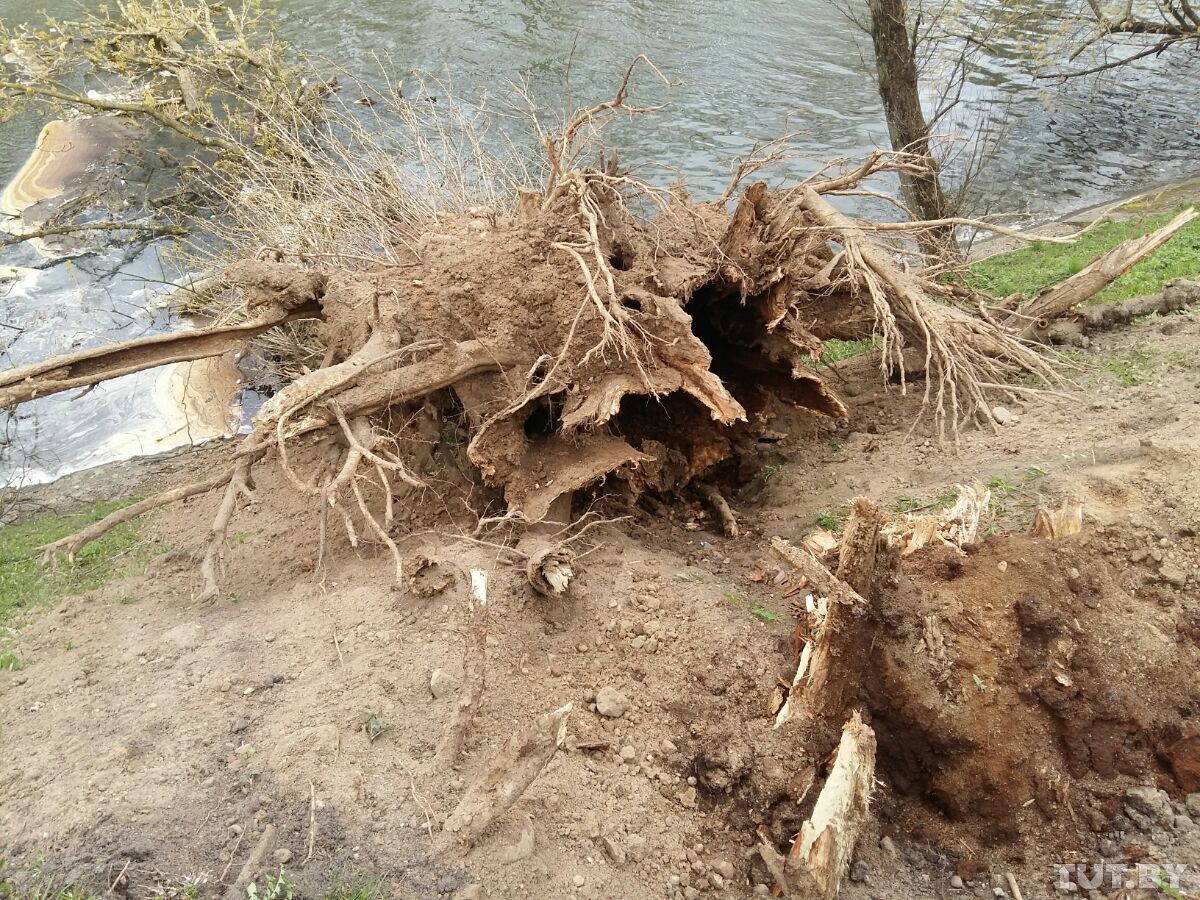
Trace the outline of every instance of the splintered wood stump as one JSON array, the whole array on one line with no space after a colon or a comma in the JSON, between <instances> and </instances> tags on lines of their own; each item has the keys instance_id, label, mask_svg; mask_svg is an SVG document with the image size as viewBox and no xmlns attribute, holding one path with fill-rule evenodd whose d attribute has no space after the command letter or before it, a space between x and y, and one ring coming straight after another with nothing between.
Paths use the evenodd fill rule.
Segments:
<instances>
[{"instance_id":1,"label":"splintered wood stump","mask_svg":"<svg viewBox=\"0 0 1200 900\"><path fill-rule=\"evenodd\" d=\"M849 863L860 832L870 815L869 806L875 772L876 742L874 731L862 722L856 711L844 727L831 772L822 789L811 816L803 825L788 855L786 869L791 895L822 900L832 900L837 896L842 878Z\"/></svg>"},{"instance_id":2,"label":"splintered wood stump","mask_svg":"<svg viewBox=\"0 0 1200 900\"><path fill-rule=\"evenodd\" d=\"M811 636L805 643L788 697L776 716L776 728L793 719L842 716L850 698L858 690L858 672L865 658L870 635L867 625L869 604L855 589L839 578L807 551L793 546L783 538L772 538L772 548L784 559L793 565L802 576L808 589L804 596L811 625Z\"/></svg>"},{"instance_id":3,"label":"splintered wood stump","mask_svg":"<svg viewBox=\"0 0 1200 900\"><path fill-rule=\"evenodd\" d=\"M845 524L836 573L838 578L844 581L862 596L873 600L880 532L886 518L866 497L857 497L852 501L851 510Z\"/></svg>"}]
</instances>

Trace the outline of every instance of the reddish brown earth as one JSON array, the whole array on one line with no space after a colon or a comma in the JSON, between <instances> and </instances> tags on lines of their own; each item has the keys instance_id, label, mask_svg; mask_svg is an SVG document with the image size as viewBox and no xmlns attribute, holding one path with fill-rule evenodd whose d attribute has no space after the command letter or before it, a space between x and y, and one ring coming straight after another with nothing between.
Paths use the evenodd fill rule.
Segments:
<instances>
[{"instance_id":1,"label":"reddish brown earth","mask_svg":"<svg viewBox=\"0 0 1200 900\"><path fill-rule=\"evenodd\" d=\"M1011 872L1027 899L1055 895L1055 864L1190 864L1186 891L1200 886L1200 541L1200 316L1147 321L1096 343L1090 359L1104 361L1147 342L1163 366L1147 383L1126 387L1106 371L1080 373L1078 394L1009 408L1016 420L995 432L967 431L956 452L909 430L919 403L867 380L830 378L852 407L848 426L795 409L782 410L759 447L764 467L731 502L744 527L741 538L725 539L703 503L681 500L661 515L596 506L631 518L593 529L566 599L540 598L497 546L464 540L438 509L457 511L454 447L436 443L424 467L445 489L398 498L397 530L404 556L436 559L435 592L393 588L388 554L353 550L335 533L320 571L315 506L265 470L258 490L273 499L238 512L223 597L211 606L191 604L197 578L189 551L201 545L218 498L203 497L153 518L144 533L165 551L148 573L60 603L18 634L22 671L0 673L0 839L10 880L74 882L130 897L179 896L191 882L210 897L232 881L268 823L279 828L279 864L305 897L375 878L389 896L660 898L751 895L771 881L753 849L763 831L782 846L813 802L805 786L823 773L833 727L774 730L769 695L795 671L788 567L769 551L773 535L799 541L826 511L863 494L891 512L900 496L929 502L957 482L992 479L997 506L991 535L964 554L933 548L906 559L897 582L880 597L854 702L878 733L879 763L872 822L841 895L852 898L989 897ZM525 722L570 701L567 745L473 852L430 857L431 838L487 755ZM456 695L432 696L433 671L461 679L468 568L490 572L487 690L458 771L433 761ZM1024 535L1035 509L1068 498L1084 504L1081 535L1056 541ZM387 725L373 741L363 727L370 717Z\"/></svg>"}]
</instances>

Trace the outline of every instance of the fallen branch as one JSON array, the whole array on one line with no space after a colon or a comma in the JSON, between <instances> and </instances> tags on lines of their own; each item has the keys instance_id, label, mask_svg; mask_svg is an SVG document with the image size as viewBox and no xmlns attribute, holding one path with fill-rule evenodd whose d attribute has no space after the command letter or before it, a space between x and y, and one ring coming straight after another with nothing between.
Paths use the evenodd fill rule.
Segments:
<instances>
[{"instance_id":1,"label":"fallen branch","mask_svg":"<svg viewBox=\"0 0 1200 900\"><path fill-rule=\"evenodd\" d=\"M1106 330L1131 323L1136 319L1151 315L1163 315L1181 310L1200 302L1200 284L1179 279L1168 283L1161 293L1095 306L1076 311L1072 318L1062 317L1049 322L1047 327L1037 332L1037 337L1050 343L1083 346L1088 344L1086 335L1092 332Z\"/></svg>"},{"instance_id":2,"label":"fallen branch","mask_svg":"<svg viewBox=\"0 0 1200 900\"><path fill-rule=\"evenodd\" d=\"M466 634L463 657L463 678L462 689L445 734L436 754L436 760L446 768L456 764L472 722L481 704L485 683L486 657L486 640L489 622L487 588L487 573L478 569L470 570L471 586L468 598L465 624Z\"/></svg>"},{"instance_id":3,"label":"fallen branch","mask_svg":"<svg viewBox=\"0 0 1200 900\"><path fill-rule=\"evenodd\" d=\"M217 356L244 348L248 340L280 324L299 319L321 317L316 303L292 310L264 310L264 316L248 322L152 336L52 357L42 362L0 372L0 407L7 407L74 388L86 387L129 374L170 364Z\"/></svg>"},{"instance_id":4,"label":"fallen branch","mask_svg":"<svg viewBox=\"0 0 1200 900\"><path fill-rule=\"evenodd\" d=\"M566 739L566 722L573 705L569 703L540 717L525 731L513 736L487 761L446 822L443 831L435 844L435 853L441 853L456 845L469 849L496 819L514 804L545 767Z\"/></svg>"},{"instance_id":5,"label":"fallen branch","mask_svg":"<svg viewBox=\"0 0 1200 900\"><path fill-rule=\"evenodd\" d=\"M1198 214L1195 208L1189 208L1177 216L1168 224L1149 234L1127 240L1098 257L1081 271L1061 282L1046 289L1012 314L1007 322L1014 327L1019 326L1022 337L1032 337L1051 320L1064 314L1096 294L1164 244L1176 233L1195 219Z\"/></svg>"},{"instance_id":6,"label":"fallen branch","mask_svg":"<svg viewBox=\"0 0 1200 900\"><path fill-rule=\"evenodd\" d=\"M862 722L856 711L844 727L831 772L818 798L810 818L804 823L788 855L786 867L793 894L831 900L837 896L842 878L850 861L859 834L869 817L869 802L873 786L876 751L876 739L873 730Z\"/></svg>"}]
</instances>

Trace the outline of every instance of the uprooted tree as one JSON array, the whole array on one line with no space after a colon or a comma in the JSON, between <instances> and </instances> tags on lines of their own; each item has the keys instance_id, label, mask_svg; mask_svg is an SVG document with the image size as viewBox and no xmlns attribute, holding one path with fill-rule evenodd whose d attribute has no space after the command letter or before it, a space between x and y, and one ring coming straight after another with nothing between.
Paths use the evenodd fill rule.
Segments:
<instances>
[{"instance_id":1,"label":"uprooted tree","mask_svg":"<svg viewBox=\"0 0 1200 900\"><path fill-rule=\"evenodd\" d=\"M826 338L876 336L879 377L900 382L921 376L925 408L942 436L987 419L992 395L1034 390L1012 378L1019 373L1053 381L1056 372L1031 341L1029 316L1014 308L905 267L899 260L921 229L982 225L964 220L878 222L852 218L834 204L878 173L912 170L924 163L903 153L878 153L856 164L834 164L797 185L774 189L749 179L771 156L742 159L724 196L708 203L644 183L621 169L615 157L585 165L608 117L647 110L631 104L632 76L637 60L610 101L579 110L557 130L538 129L544 152L537 187L489 177L485 152L472 156L486 205L467 205L467 187L413 200L412 172L347 116L334 117L338 128L288 124L224 148L254 189L255 214L228 207L237 260L205 290L223 317L210 327L78 352L0 374L0 405L7 406L152 367L224 353L287 323L315 322L322 361L277 392L254 418L252 432L230 450L227 466L209 478L136 503L45 549L72 555L120 522L201 493L221 492L201 566L204 600L217 597L228 528L241 502L253 499L254 467L275 464L318 511L323 547L328 519L336 516L353 546L363 542L387 548L401 577L401 556L394 533L393 496L426 486L413 460L421 415L456 424L466 435L466 455L500 508L480 509L481 523L545 521L559 499L602 484L610 491L670 498L694 483L719 498L719 482L737 480L779 401L842 420L848 409L816 365ZM207 152L223 125L191 107L177 71L181 96L167 108L149 100L132 112L182 134L162 117L180 116ZM542 552L530 580L551 592L562 591L570 577L569 554ZM208 41L257 68L240 43L217 39L203 20L186 33L150 41L166 53L186 39ZM315 443L336 450L336 462L308 470L297 462L296 449Z\"/></svg>"}]
</instances>

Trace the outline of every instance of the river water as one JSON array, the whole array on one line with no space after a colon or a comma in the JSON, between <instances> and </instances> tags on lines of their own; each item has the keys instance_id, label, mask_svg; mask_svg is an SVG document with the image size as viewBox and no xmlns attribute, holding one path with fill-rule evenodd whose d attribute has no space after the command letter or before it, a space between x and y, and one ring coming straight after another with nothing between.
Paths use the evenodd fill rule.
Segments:
<instances>
[{"instance_id":1,"label":"river water","mask_svg":"<svg viewBox=\"0 0 1200 900\"><path fill-rule=\"evenodd\" d=\"M798 131L806 158L791 160L777 177L808 173L822 158L860 155L888 142L881 107L865 56L870 45L828 0L503 0L282 0L277 3L281 38L369 78L383 65L398 80L413 71L444 78L459 96L500 104L519 80L555 121L568 108L608 98L632 57L644 52L678 85L669 89L647 84L644 97L670 104L664 111L622 124L615 133L624 163L661 182L683 175L696 196L717 194L725 183L729 159L785 131ZM962 106L942 124L951 139L965 136L980 125L1005 137L977 184L987 208L1049 217L1198 172L1200 58L1179 53L1143 61L1113 77L1056 83L1034 81L1024 62L1046 42L1036 23L1073 0L1021 0L1025 31L998 41L971 80ZM0 322L5 323L5 365L25 363L46 353L173 327L170 316L154 308L160 282L174 277L152 247L111 276L101 266L56 266L0 288ZM0 452L0 482L19 473L31 481L190 440L186 429L146 400L152 384L144 374L103 387L82 398L37 401L10 428L11 448ZM11 177L24 160L43 122L25 116L0 125L0 183ZM30 18L38 8L65 19L79 5L73 0L31 3L0 0L0 17L8 24ZM0 254L0 264L28 264L28 250ZM999 8L1011 15L1018 4L973 2L977 13Z\"/></svg>"}]
</instances>

